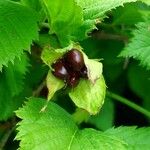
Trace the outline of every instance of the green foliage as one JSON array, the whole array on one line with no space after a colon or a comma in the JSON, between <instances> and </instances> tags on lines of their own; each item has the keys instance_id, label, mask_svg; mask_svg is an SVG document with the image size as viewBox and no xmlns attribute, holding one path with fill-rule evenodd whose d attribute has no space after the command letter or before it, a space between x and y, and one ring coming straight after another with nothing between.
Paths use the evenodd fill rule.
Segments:
<instances>
[{"instance_id":1,"label":"green foliage","mask_svg":"<svg viewBox=\"0 0 150 150\"><path fill-rule=\"evenodd\" d=\"M150 146L150 135L149 137L150 132L150 128L141 128L137 129L137 127L120 127L115 129L116 128L108 129L110 130L106 131L106 133L110 134L119 138L127 143L129 147L128 148L129 150L136 149L134 150L139 150L143 149L144 150L148 150Z\"/></svg>"},{"instance_id":2,"label":"green foliage","mask_svg":"<svg viewBox=\"0 0 150 150\"><path fill-rule=\"evenodd\" d=\"M13 62L15 58L16 57L20 57L23 52L23 48L24 49L29 51L32 40L34 40L38 38L38 34L37 21L37 17L34 12L33 12L27 8L17 3L5 0L6 1L0 1L0 47L0 70L2 67L2 65L7 65L9 61Z\"/></svg>"},{"instance_id":3,"label":"green foliage","mask_svg":"<svg viewBox=\"0 0 150 150\"><path fill-rule=\"evenodd\" d=\"M115 120L114 115L115 117L114 113L115 115L114 109L115 111L114 106L114 104L112 100L110 98L106 97L104 104L99 113L93 116L89 116L91 117L88 119L89 124L90 122L91 124L96 126L99 130L103 130L104 131L112 127L114 123L114 118ZM109 109L109 114L108 112Z\"/></svg>"},{"instance_id":4,"label":"green foliage","mask_svg":"<svg viewBox=\"0 0 150 150\"><path fill-rule=\"evenodd\" d=\"M131 2L135 2L138 0L100 0L102 1L96 0L97 1L90 0L86 1L80 0L76 0L77 4L83 9L83 19L84 21L80 28L78 30L77 34L74 35L78 37L78 39L82 40L88 37L88 32L89 34L92 30L97 29L96 25L100 23L106 16L107 18L106 12L107 14L110 10L114 9L119 6L123 6L126 3Z\"/></svg>"},{"instance_id":5,"label":"green foliage","mask_svg":"<svg viewBox=\"0 0 150 150\"><path fill-rule=\"evenodd\" d=\"M132 57L138 60L140 60L141 65L146 66L149 70L150 66L150 45L149 41L150 41L149 33L150 17L148 17L145 22L138 23L137 25L137 29L134 31L133 32L133 37L131 41L125 49L125 50L121 52L120 56L127 57Z\"/></svg>"},{"instance_id":6,"label":"green foliage","mask_svg":"<svg viewBox=\"0 0 150 150\"><path fill-rule=\"evenodd\" d=\"M70 42L72 34L73 34L82 23L82 9L78 6L76 4L74 1L75 0L63 0L65 1L57 0L53 1L49 0L44 0L43 3L44 6L46 10L48 16L50 28L51 28L51 33L55 33L57 36L60 42L64 45L68 44L68 42Z\"/></svg>"},{"instance_id":7,"label":"green foliage","mask_svg":"<svg viewBox=\"0 0 150 150\"><path fill-rule=\"evenodd\" d=\"M98 78L99 78L102 73L102 68L103 66L101 65L103 64L97 61L92 59L88 59L86 55L84 55L84 61L88 71L88 77L90 81L94 84Z\"/></svg>"},{"instance_id":8,"label":"green foliage","mask_svg":"<svg viewBox=\"0 0 150 150\"><path fill-rule=\"evenodd\" d=\"M150 0L140 0L143 2L147 4L148 5L150 5Z\"/></svg>"},{"instance_id":9,"label":"green foliage","mask_svg":"<svg viewBox=\"0 0 150 150\"><path fill-rule=\"evenodd\" d=\"M57 105L53 103L49 103L46 112L40 112L41 107L44 105L44 100L37 98L30 98L28 103L22 108L17 111L17 115L23 120L19 124L18 131L17 140L21 140L20 147L21 150L34 149L38 150L42 148L46 150L49 149L59 149L61 146L61 149L93 149L97 150L101 147L102 150L113 149L121 150L132 149L144 149L148 150L150 142L150 138L149 136L150 132L150 128L144 128L136 129L136 127L121 127L114 129L115 128L110 129L103 133L104 132L97 131L93 129L86 129L80 130L73 121L70 115Z\"/></svg>"},{"instance_id":10,"label":"green foliage","mask_svg":"<svg viewBox=\"0 0 150 150\"><path fill-rule=\"evenodd\" d=\"M31 8L29 9L33 9L33 11L36 11L38 16L38 22L40 26L42 26L40 25L44 22L42 21L45 21L46 17L46 15L41 5L41 4L40 0L20 0L21 2L20 3L25 6Z\"/></svg>"},{"instance_id":11,"label":"green foliage","mask_svg":"<svg viewBox=\"0 0 150 150\"><path fill-rule=\"evenodd\" d=\"M149 81L150 71L137 65L134 59L128 59L132 57L139 60L142 65L150 69L150 40L149 36L150 26L150 0L54 0L4 0L0 2L0 103L0 149L8 149L15 150L19 147L20 150L39 150L60 149L64 150L68 149L78 150L82 149L89 150L111 150L134 150L148 150L150 147L150 130L149 126L150 112L150 79ZM72 49L77 49L83 54L84 62L84 68L77 72L66 60L65 54ZM62 80L54 76L52 72L53 71L52 64L62 57L65 62L62 62L68 72L67 79ZM69 86L68 78L79 82L75 87ZM87 70L87 78L80 77L85 66ZM11 141L14 137L21 142L18 144ZM120 125L137 125L137 127L124 127ZM13 132L16 123L18 132ZM73 73L81 79L73 78ZM17 109L24 104L24 106L18 110ZM124 108L123 104L129 106ZM8 143L12 144L11 148ZM106 93L106 85L108 90ZM120 54L121 57L116 57Z\"/></svg>"},{"instance_id":12,"label":"green foliage","mask_svg":"<svg viewBox=\"0 0 150 150\"><path fill-rule=\"evenodd\" d=\"M48 100L49 100L54 96L55 92L56 92L65 86L65 85L63 81L58 79L53 75L51 71L50 70L47 76L47 80L46 80L49 93L48 94Z\"/></svg>"},{"instance_id":13,"label":"green foliage","mask_svg":"<svg viewBox=\"0 0 150 150\"><path fill-rule=\"evenodd\" d=\"M5 82L8 86L12 97L13 96L17 95L22 91L23 87L23 82L24 76L27 71L27 67L29 67L29 62L28 58L25 54L21 56L19 60L17 57L14 61L14 64L10 63L9 64L7 68L6 66L3 70L3 76L5 73L5 76L6 82Z\"/></svg>"},{"instance_id":14,"label":"green foliage","mask_svg":"<svg viewBox=\"0 0 150 150\"><path fill-rule=\"evenodd\" d=\"M103 77L102 75L99 79L98 78L94 84L90 81L85 79L85 80L82 79L78 85L73 89L71 91L69 94L69 95L75 104L80 108L82 108L86 110L91 114L97 114L102 106L103 105L105 96L106 88L105 82Z\"/></svg>"},{"instance_id":15,"label":"green foliage","mask_svg":"<svg viewBox=\"0 0 150 150\"><path fill-rule=\"evenodd\" d=\"M50 67L51 67L51 66L55 61L63 56L63 54L72 48L73 48L73 45L71 45L67 47L62 49L54 49L53 47L47 46L45 47L42 53L42 56L41 57L44 63Z\"/></svg>"},{"instance_id":16,"label":"green foliage","mask_svg":"<svg viewBox=\"0 0 150 150\"><path fill-rule=\"evenodd\" d=\"M103 104L105 96L106 88L105 82L103 77L102 74L102 64L99 62L95 60L89 59L88 58L85 53L82 52L84 57L84 61L88 71L88 78L90 79L80 79L79 84L69 92L69 95L77 107L87 110L90 114L94 114L98 113ZM42 58L45 63L51 68L52 63L63 56L65 52L66 52L72 49L73 48L78 48L80 51L81 47L77 45L72 44L62 49L53 49L49 47L45 47L43 52L42 54ZM49 90L48 99L52 98L56 91L66 86L65 85L60 79L58 79L52 75L51 71L50 71L47 78L47 85Z\"/></svg>"},{"instance_id":17,"label":"green foliage","mask_svg":"<svg viewBox=\"0 0 150 150\"><path fill-rule=\"evenodd\" d=\"M27 82L28 86L32 89L35 90L43 80L43 77L44 79L47 73L49 68L45 65L43 65L43 63L41 61L37 60L37 58L32 55L32 56L29 61L30 65L30 67L28 67L28 71L26 75L26 78L24 82Z\"/></svg>"},{"instance_id":18,"label":"green foliage","mask_svg":"<svg viewBox=\"0 0 150 150\"><path fill-rule=\"evenodd\" d=\"M135 2L138 0L100 0L102 1L96 0L84 0L86 1L80 0L76 0L79 5L84 9L83 14L84 14L84 18L87 19L93 20L94 19L100 18L100 20L104 18L103 17L107 16L104 14L112 9L117 8L115 7L121 6L125 3L131 2Z\"/></svg>"},{"instance_id":19,"label":"green foliage","mask_svg":"<svg viewBox=\"0 0 150 150\"><path fill-rule=\"evenodd\" d=\"M39 0L21 0L21 3L39 12L41 9L41 5Z\"/></svg>"},{"instance_id":20,"label":"green foliage","mask_svg":"<svg viewBox=\"0 0 150 150\"><path fill-rule=\"evenodd\" d=\"M50 1L43 1L43 4L46 10L47 14L49 18L49 22L52 35L54 32L57 36L60 42L63 46L65 46L72 40L76 41L78 40L82 40L87 37L87 33L96 28L95 24L99 23L98 19L102 20L102 18L104 18L106 12L119 6L123 5L125 3L130 2L134 2L137 0L122 0L114 1L114 0L107 2L109 1L96 1L96 2L92 0L87 2L85 1L80 0L76 0L76 4L73 0L66 1L68 0L62 1L58 0L56 1L52 1L48 0ZM58 12L62 11L61 12L61 13Z\"/></svg>"},{"instance_id":21,"label":"green foliage","mask_svg":"<svg viewBox=\"0 0 150 150\"><path fill-rule=\"evenodd\" d=\"M14 62L14 64L10 63L9 62L8 67L4 67L2 73L0 73L0 110L0 120L5 120L12 116L14 110L15 110L20 106L24 99L22 97L24 96L20 96L20 95L24 88L24 84L25 74L27 70L28 65L29 67L28 59L26 55L22 55L19 60L17 57Z\"/></svg>"},{"instance_id":22,"label":"green foliage","mask_svg":"<svg viewBox=\"0 0 150 150\"><path fill-rule=\"evenodd\" d=\"M141 13L141 9L139 9L139 6L134 4L133 2L132 4L128 3L130 4L125 4L123 8L121 7L119 7L113 11L113 23L114 25L118 25L122 24L129 25L135 24L139 22L144 20L142 15Z\"/></svg>"},{"instance_id":23,"label":"green foliage","mask_svg":"<svg viewBox=\"0 0 150 150\"><path fill-rule=\"evenodd\" d=\"M84 40L81 44L87 54L89 54L89 57L93 58L97 58L102 60L101 61L103 64L103 73L106 80L106 84L108 87L110 89L114 82L119 78L122 73L123 67L123 59L117 57L124 46L124 43L121 41L116 40L112 39L108 40L110 39L104 40L106 39L89 38L89 39ZM115 86L113 86L113 89L121 90L121 88L116 86L119 84L115 84ZM121 80L120 84L123 85L123 81Z\"/></svg>"},{"instance_id":24,"label":"green foliage","mask_svg":"<svg viewBox=\"0 0 150 150\"><path fill-rule=\"evenodd\" d=\"M143 68L139 66L136 65L138 64L131 64L129 68L128 75L128 79L130 87L132 90L134 92L141 98L143 99L143 105L146 109L150 109L150 91L149 93L150 89L150 81L149 79L150 75L150 71L147 71Z\"/></svg>"},{"instance_id":25,"label":"green foliage","mask_svg":"<svg viewBox=\"0 0 150 150\"><path fill-rule=\"evenodd\" d=\"M100 146L102 150L116 149L120 149L125 150L127 145L126 144L126 143L119 139L114 136L109 136L109 135L93 129L88 129L80 130L73 121L70 115L61 108L55 104L50 102L45 112L40 112L40 110L44 104L44 99L30 98L28 103L22 108L17 111L17 116L24 120L19 123L19 127L17 129L19 132L16 138L19 140L21 140L20 147L21 150L35 149L36 150L42 149L46 150L51 149L64 149L99 149Z\"/></svg>"}]
</instances>

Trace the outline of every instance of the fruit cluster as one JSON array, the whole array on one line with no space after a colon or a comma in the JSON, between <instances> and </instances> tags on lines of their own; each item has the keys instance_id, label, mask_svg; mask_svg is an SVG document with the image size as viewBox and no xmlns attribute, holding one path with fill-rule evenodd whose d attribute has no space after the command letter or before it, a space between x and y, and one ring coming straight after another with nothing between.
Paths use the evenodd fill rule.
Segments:
<instances>
[{"instance_id":1,"label":"fruit cluster","mask_svg":"<svg viewBox=\"0 0 150 150\"><path fill-rule=\"evenodd\" d=\"M77 86L78 83L80 78L87 78L87 69L85 65L83 55L80 51L76 49L72 49L65 54L60 59L56 60L57 61L50 66L53 68L52 74L56 77L63 80L68 86L73 87Z\"/></svg>"}]
</instances>

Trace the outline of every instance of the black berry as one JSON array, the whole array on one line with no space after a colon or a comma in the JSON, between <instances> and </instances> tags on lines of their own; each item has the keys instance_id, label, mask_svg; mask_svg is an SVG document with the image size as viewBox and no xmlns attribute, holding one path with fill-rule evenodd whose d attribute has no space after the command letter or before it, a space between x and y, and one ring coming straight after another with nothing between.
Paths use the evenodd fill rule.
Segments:
<instances>
[{"instance_id":1,"label":"black berry","mask_svg":"<svg viewBox=\"0 0 150 150\"><path fill-rule=\"evenodd\" d=\"M53 65L52 63L52 69L53 67L54 71L52 71L53 75L58 78L63 80L67 79L68 75L68 72L65 66L65 64L63 60L61 59L57 60Z\"/></svg>"},{"instance_id":2,"label":"black berry","mask_svg":"<svg viewBox=\"0 0 150 150\"><path fill-rule=\"evenodd\" d=\"M77 85L79 81L79 77L80 79L78 72L70 72L68 77L67 80L67 85L71 87L73 87L77 86Z\"/></svg>"},{"instance_id":3,"label":"black berry","mask_svg":"<svg viewBox=\"0 0 150 150\"><path fill-rule=\"evenodd\" d=\"M54 76L64 81L65 84L66 82L66 85L73 88L74 87L76 87L79 82L80 78L88 78L87 72L87 68L84 63L84 60L83 55L80 51L76 49L74 49L70 50L70 51L63 55L61 59L55 60L57 61L50 66L54 69L53 70L52 72Z\"/></svg>"},{"instance_id":4,"label":"black berry","mask_svg":"<svg viewBox=\"0 0 150 150\"><path fill-rule=\"evenodd\" d=\"M83 54L78 50L77 49L74 49L70 50L70 51L66 53L65 58L66 63L67 61L67 65L68 65L75 71L79 71L83 68L84 64Z\"/></svg>"},{"instance_id":5,"label":"black berry","mask_svg":"<svg viewBox=\"0 0 150 150\"><path fill-rule=\"evenodd\" d=\"M83 78L88 78L87 71L87 69L85 65L80 71L80 76Z\"/></svg>"}]
</instances>

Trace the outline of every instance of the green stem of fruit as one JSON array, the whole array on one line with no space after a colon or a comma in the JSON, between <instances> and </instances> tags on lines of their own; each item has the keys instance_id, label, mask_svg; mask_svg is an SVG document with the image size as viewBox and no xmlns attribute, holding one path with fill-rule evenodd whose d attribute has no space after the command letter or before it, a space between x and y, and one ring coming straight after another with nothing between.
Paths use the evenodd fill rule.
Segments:
<instances>
[{"instance_id":1,"label":"green stem of fruit","mask_svg":"<svg viewBox=\"0 0 150 150\"><path fill-rule=\"evenodd\" d=\"M149 111L138 105L125 98L118 95L109 91L107 91L107 96L124 104L130 107L143 114L149 118L150 118L150 111Z\"/></svg>"},{"instance_id":2,"label":"green stem of fruit","mask_svg":"<svg viewBox=\"0 0 150 150\"><path fill-rule=\"evenodd\" d=\"M81 124L82 122L86 122L90 116L90 114L85 110L78 108L77 108L75 112L72 116L73 119L77 124Z\"/></svg>"}]
</instances>

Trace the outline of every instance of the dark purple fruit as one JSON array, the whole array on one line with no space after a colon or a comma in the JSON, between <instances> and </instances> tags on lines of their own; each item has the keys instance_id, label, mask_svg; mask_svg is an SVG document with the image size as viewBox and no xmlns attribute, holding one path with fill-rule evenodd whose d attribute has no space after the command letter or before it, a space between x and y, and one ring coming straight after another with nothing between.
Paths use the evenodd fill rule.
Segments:
<instances>
[{"instance_id":1,"label":"dark purple fruit","mask_svg":"<svg viewBox=\"0 0 150 150\"><path fill-rule=\"evenodd\" d=\"M58 61L53 64L52 65L52 69L53 67L54 71L52 71L53 75L58 78L63 80L67 79L68 75L68 72L62 59L59 59Z\"/></svg>"},{"instance_id":2,"label":"dark purple fruit","mask_svg":"<svg viewBox=\"0 0 150 150\"><path fill-rule=\"evenodd\" d=\"M67 85L71 87L76 87L79 82L79 74L76 72L70 72L70 73L67 79Z\"/></svg>"},{"instance_id":3,"label":"dark purple fruit","mask_svg":"<svg viewBox=\"0 0 150 150\"><path fill-rule=\"evenodd\" d=\"M87 69L87 67L85 65L80 71L80 76L83 78L88 78Z\"/></svg>"},{"instance_id":4,"label":"dark purple fruit","mask_svg":"<svg viewBox=\"0 0 150 150\"><path fill-rule=\"evenodd\" d=\"M84 63L83 55L79 50L75 49L74 49L70 50L70 51L66 53L65 58L66 63L75 71L80 71L81 69L82 67L83 69Z\"/></svg>"}]
</instances>

